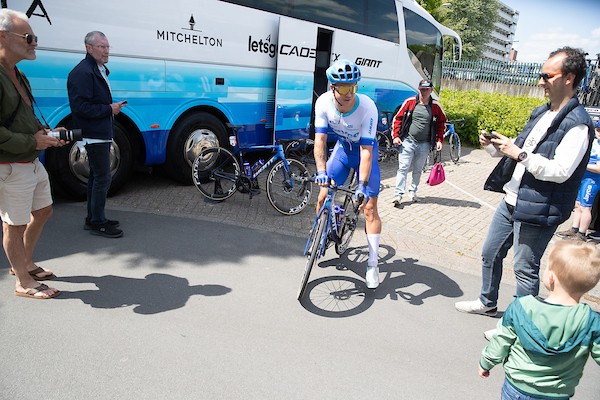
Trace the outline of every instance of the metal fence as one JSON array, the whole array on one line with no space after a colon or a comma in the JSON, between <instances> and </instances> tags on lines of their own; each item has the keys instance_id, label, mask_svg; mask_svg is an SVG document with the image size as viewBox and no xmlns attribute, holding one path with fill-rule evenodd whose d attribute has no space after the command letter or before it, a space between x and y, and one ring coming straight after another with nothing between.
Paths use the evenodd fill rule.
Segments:
<instances>
[{"instance_id":1,"label":"metal fence","mask_svg":"<svg viewBox=\"0 0 600 400\"><path fill-rule=\"evenodd\" d=\"M480 61L462 60L458 61L448 60L443 60L443 78L450 79L454 79L471 80L490 83L501 83L515 85L532 86L536 86L539 80L538 75L540 73L543 64L537 63L501 62L478 60Z\"/></svg>"}]
</instances>

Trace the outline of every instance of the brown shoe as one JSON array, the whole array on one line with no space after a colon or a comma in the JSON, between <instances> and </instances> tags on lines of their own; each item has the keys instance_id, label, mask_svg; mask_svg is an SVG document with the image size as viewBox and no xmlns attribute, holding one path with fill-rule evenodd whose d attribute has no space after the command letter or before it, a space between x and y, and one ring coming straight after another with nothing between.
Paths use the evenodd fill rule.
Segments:
<instances>
[{"instance_id":1,"label":"brown shoe","mask_svg":"<svg viewBox=\"0 0 600 400\"><path fill-rule=\"evenodd\" d=\"M578 234L578 232L572 230L572 229L568 229L570 230L567 230L555 233L556 236L563 239L570 238Z\"/></svg>"}]
</instances>

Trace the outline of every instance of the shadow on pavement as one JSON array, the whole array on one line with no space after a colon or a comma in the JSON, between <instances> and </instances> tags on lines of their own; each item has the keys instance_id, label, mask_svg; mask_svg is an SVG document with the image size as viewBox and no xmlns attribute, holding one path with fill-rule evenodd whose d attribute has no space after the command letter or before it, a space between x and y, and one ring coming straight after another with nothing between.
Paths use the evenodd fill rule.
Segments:
<instances>
[{"instance_id":1,"label":"shadow on pavement","mask_svg":"<svg viewBox=\"0 0 600 400\"><path fill-rule=\"evenodd\" d=\"M133 278L108 275L98 277L90 276L57 277L55 281L74 283L90 283L95 284L98 290L61 291L61 295L55 299L61 300L72 299L78 299L94 308L101 308L106 309L133 306L134 313L150 315L177 309L183 307L191 296L195 295L214 296L220 296L232 292L230 288L220 285L211 284L190 286L187 279L166 274L158 273L152 273L143 278Z\"/></svg>"},{"instance_id":2,"label":"shadow on pavement","mask_svg":"<svg viewBox=\"0 0 600 400\"><path fill-rule=\"evenodd\" d=\"M463 292L457 283L439 270L418 264L419 260L411 258L396 260L392 260L396 253L394 249L389 246L381 245L379 262L381 283L377 289L373 290L367 288L364 282L364 271L368 255L368 250L367 246L352 248L341 257L320 262L318 267L322 269L335 267L337 275L323 277L310 281L301 303L308 311L317 315L330 318L340 318L353 316L361 313L366 310L377 300L382 300L388 297L392 300L403 300L412 305L422 305L426 299L436 296L455 298L462 296ZM348 271L359 277L339 275L343 271Z\"/></svg>"}]
</instances>

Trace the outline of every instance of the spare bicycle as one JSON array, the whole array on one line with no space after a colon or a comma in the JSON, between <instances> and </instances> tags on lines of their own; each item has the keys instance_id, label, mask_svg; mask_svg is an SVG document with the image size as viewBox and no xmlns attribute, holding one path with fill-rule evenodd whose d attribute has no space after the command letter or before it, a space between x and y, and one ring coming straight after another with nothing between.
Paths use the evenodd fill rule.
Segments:
<instances>
[{"instance_id":1,"label":"spare bicycle","mask_svg":"<svg viewBox=\"0 0 600 400\"><path fill-rule=\"evenodd\" d=\"M387 160L397 159L400 147L393 145L393 128L392 119L390 119L390 114L393 118L392 112L388 111L382 111L382 114L386 114L382 119L382 125L386 125L388 127L382 131L376 131L376 137L378 144L378 161L381 162Z\"/></svg>"},{"instance_id":2,"label":"spare bicycle","mask_svg":"<svg viewBox=\"0 0 600 400\"><path fill-rule=\"evenodd\" d=\"M304 295L309 279L312 268L316 261L325 254L326 250L333 244L335 245L335 250L338 255L342 255L347 250L357 225L359 213L359 206L362 202L364 198L360 197L355 204L354 199L354 185L352 183L347 186L337 186L332 182L328 188L328 192L323 204L319 211L311 229L305 249L304 254L307 258L307 262L298 293L297 299L301 300ZM336 201L336 194L343 194L344 197L343 202ZM310 179L314 181L314 177Z\"/></svg>"},{"instance_id":3,"label":"spare bicycle","mask_svg":"<svg viewBox=\"0 0 600 400\"><path fill-rule=\"evenodd\" d=\"M237 133L239 127L228 125L232 130L229 143L233 146L233 151L220 147L210 147L201 151L194 161L192 167L192 180L197 189L208 199L219 202L223 201L231 197L237 191L248 193L250 199L259 191L258 176L272 166L266 181L266 190L269 202L280 213L286 215L292 215L300 213L310 202L312 191L312 182L308 179L310 174L305 166L299 161L285 158L282 144L242 147L238 146ZM245 153L269 151L273 153L272 157L267 161L260 159L252 165L244 158Z\"/></svg>"},{"instance_id":4,"label":"spare bicycle","mask_svg":"<svg viewBox=\"0 0 600 400\"><path fill-rule=\"evenodd\" d=\"M456 165L461 157L461 141L459 136L455 129L457 123L460 127L464 127L464 118L461 119L449 120L445 123L445 132L443 138L448 137L448 145L450 158ZM435 147L429 150L423 170L424 171L428 170L433 165L437 162L442 162L442 155Z\"/></svg>"}]
</instances>

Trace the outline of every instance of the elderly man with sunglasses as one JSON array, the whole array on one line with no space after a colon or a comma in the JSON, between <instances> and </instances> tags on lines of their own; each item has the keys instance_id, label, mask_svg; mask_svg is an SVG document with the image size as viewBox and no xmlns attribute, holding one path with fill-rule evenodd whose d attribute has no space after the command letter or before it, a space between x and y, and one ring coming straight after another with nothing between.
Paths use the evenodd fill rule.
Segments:
<instances>
[{"instance_id":1,"label":"elderly man with sunglasses","mask_svg":"<svg viewBox=\"0 0 600 400\"><path fill-rule=\"evenodd\" d=\"M57 296L60 291L38 282L55 278L53 273L36 265L33 261L33 253L45 225L52 214L52 199L48 174L38 158L41 151L49 147L63 146L65 142L47 135L47 131L36 117L32 105L34 101L29 82L23 73L15 65L22 60L35 60L36 56L37 38L34 34L25 14L8 9L0 9L0 213L3 225L3 246L11 266L10 273L16 277L15 295L19 296L40 299L49 299Z\"/></svg>"},{"instance_id":2,"label":"elderly man with sunglasses","mask_svg":"<svg viewBox=\"0 0 600 400\"><path fill-rule=\"evenodd\" d=\"M526 125L514 141L498 133L491 135L483 133L479 138L481 144L491 155L503 157L485 182L484 189L505 193L492 219L482 251L482 285L479 298L473 301L462 301L455 304L456 309L460 312L496 316L503 261L509 249L513 246L517 296L538 295L540 261L547 246L558 226L570 217L587 164L594 133L593 125L590 117L575 96L577 87L585 74L586 66L585 53L578 49L563 47L551 53L539 77L539 84L544 90L548 103L535 109Z\"/></svg>"},{"instance_id":3,"label":"elderly man with sunglasses","mask_svg":"<svg viewBox=\"0 0 600 400\"><path fill-rule=\"evenodd\" d=\"M315 181L322 187L316 208L319 210L327 194L326 188L330 179L340 184L346 181L351 169L357 171L358 187L354 198L364 195L364 202L360 207L364 211L369 252L366 271L366 283L368 288L375 289L379 284L378 251L381 229L381 221L377 208L377 199L380 188L380 172L376 157L377 151L376 130L378 118L378 113L375 103L366 95L356 94L361 74L357 65L347 60L340 60L332 64L326 71L331 90L321 95L315 103L315 135L314 154L318 173ZM335 134L337 141L330 157L327 160L327 137L330 132Z\"/></svg>"}]
</instances>

